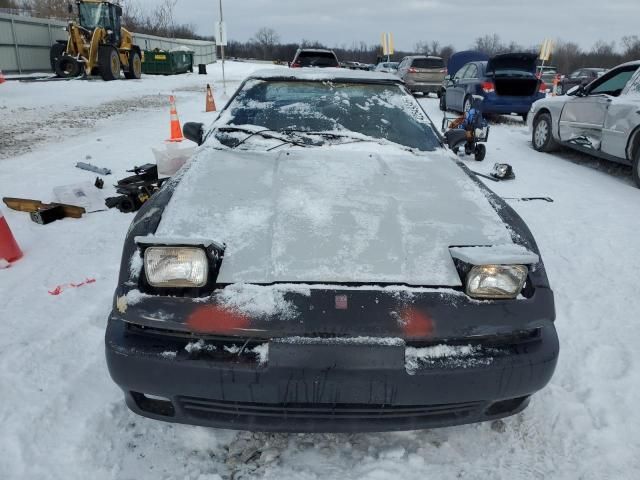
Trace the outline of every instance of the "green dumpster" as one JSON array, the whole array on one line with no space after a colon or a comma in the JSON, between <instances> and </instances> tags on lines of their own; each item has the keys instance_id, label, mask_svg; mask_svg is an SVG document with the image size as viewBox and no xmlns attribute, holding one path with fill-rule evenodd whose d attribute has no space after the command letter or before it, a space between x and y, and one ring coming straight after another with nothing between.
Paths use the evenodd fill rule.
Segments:
<instances>
[{"instance_id":1,"label":"green dumpster","mask_svg":"<svg viewBox=\"0 0 640 480\"><path fill-rule=\"evenodd\" d=\"M194 51L179 48L171 51L158 49L150 50L144 50L143 55L142 71L144 74L171 75L189 72L193 72Z\"/></svg>"}]
</instances>

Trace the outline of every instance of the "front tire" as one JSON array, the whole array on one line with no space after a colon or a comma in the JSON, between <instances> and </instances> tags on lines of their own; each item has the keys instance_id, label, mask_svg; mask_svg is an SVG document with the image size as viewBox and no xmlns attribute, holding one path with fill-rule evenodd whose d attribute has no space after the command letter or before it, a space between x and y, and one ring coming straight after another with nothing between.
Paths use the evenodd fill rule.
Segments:
<instances>
[{"instance_id":1,"label":"front tire","mask_svg":"<svg viewBox=\"0 0 640 480\"><path fill-rule=\"evenodd\" d=\"M638 148L633 163L632 170L632 174L635 185L639 188L640 188L640 148Z\"/></svg>"},{"instance_id":2,"label":"front tire","mask_svg":"<svg viewBox=\"0 0 640 480\"><path fill-rule=\"evenodd\" d=\"M101 76L104 81L109 81L117 79L120 77L121 64L118 52L113 46L107 45L99 46L98 57L98 62Z\"/></svg>"},{"instance_id":3,"label":"front tire","mask_svg":"<svg viewBox=\"0 0 640 480\"><path fill-rule=\"evenodd\" d=\"M142 69L141 65L142 63L140 55L136 49L130 52L128 60L129 60L129 66L125 73L125 78L130 79L140 79L142 74Z\"/></svg>"},{"instance_id":4,"label":"front tire","mask_svg":"<svg viewBox=\"0 0 640 480\"><path fill-rule=\"evenodd\" d=\"M558 144L552 136L552 122L550 114L546 113L541 113L534 120L532 136L532 143L535 150L542 152L550 152L555 150L558 148Z\"/></svg>"},{"instance_id":5,"label":"front tire","mask_svg":"<svg viewBox=\"0 0 640 480\"><path fill-rule=\"evenodd\" d=\"M446 95L443 93L442 93L439 100L439 107L441 111L446 112L447 107L446 106Z\"/></svg>"},{"instance_id":6,"label":"front tire","mask_svg":"<svg viewBox=\"0 0 640 480\"><path fill-rule=\"evenodd\" d=\"M57 60L54 67L54 70L57 76L61 78L71 78L79 76L82 67L78 61L75 58L68 55L61 55Z\"/></svg>"},{"instance_id":7,"label":"front tire","mask_svg":"<svg viewBox=\"0 0 640 480\"><path fill-rule=\"evenodd\" d=\"M50 62L52 71L56 72L56 65L59 59L59 58L63 56L66 49L66 44L57 43L53 44L50 50Z\"/></svg>"}]
</instances>

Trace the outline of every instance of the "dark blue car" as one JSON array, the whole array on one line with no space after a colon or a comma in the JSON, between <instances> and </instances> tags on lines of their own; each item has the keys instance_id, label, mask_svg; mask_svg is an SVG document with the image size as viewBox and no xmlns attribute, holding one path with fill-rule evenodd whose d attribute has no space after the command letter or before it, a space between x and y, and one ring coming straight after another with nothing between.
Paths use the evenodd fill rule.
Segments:
<instances>
[{"instance_id":1,"label":"dark blue car","mask_svg":"<svg viewBox=\"0 0 640 480\"><path fill-rule=\"evenodd\" d=\"M468 61L460 67L455 65L456 59L452 56L454 63L449 71L450 77L445 86L445 94L441 102L442 109L464 112L468 111L473 104L474 96L483 98L480 106L484 114L520 114L525 120L533 102L545 97L546 86L536 75L537 54L531 53L514 53L497 55L487 60L483 54L471 55L475 52L460 52L465 54Z\"/></svg>"}]
</instances>

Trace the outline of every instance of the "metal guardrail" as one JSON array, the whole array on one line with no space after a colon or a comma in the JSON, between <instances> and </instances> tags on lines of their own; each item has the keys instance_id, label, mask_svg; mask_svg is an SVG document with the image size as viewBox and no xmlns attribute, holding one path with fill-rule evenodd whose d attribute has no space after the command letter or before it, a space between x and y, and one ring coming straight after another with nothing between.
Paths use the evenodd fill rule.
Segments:
<instances>
[{"instance_id":1,"label":"metal guardrail","mask_svg":"<svg viewBox=\"0 0 640 480\"><path fill-rule=\"evenodd\" d=\"M50 64L49 51L52 44L59 40L66 40L68 34L63 30L67 23L51 19L42 19L19 15L0 13L0 69L5 73L20 73L50 71ZM170 50L175 48L186 47L195 52L194 63L214 63L216 59L216 50L214 42L183 39L172 39L150 35L133 33L134 40L144 51L157 48Z\"/></svg>"}]
</instances>

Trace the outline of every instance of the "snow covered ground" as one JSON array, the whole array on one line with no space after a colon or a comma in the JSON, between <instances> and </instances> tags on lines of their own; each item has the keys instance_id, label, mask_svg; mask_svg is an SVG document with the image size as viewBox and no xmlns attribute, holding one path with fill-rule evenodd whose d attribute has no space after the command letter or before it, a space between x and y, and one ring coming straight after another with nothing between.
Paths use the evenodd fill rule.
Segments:
<instances>
[{"instance_id":1,"label":"snow covered ground","mask_svg":"<svg viewBox=\"0 0 640 480\"><path fill-rule=\"evenodd\" d=\"M514 181L488 185L503 197L550 196L554 203L510 201L531 228L539 244L556 297L561 356L551 385L534 397L530 407L519 415L494 423L403 433L336 435L297 435L255 434L167 424L139 417L127 411L120 391L108 377L103 352L103 335L119 264L122 241L132 217L114 210L88 214L80 220L67 219L42 227L23 214L1 207L26 256L0 275L0 479L188 479L211 480L223 478L314 479L532 479L640 479L640 364L637 274L640 269L639 225L640 191L633 186L627 170L573 153L546 155L531 150L529 133L519 120L503 118L492 129L485 162L465 161L474 171L489 172L494 162L511 162L517 175ZM113 193L112 183L134 165L153 161L151 147L159 147L169 134L167 94L176 93L180 120L211 121L214 114L204 113L206 82L213 83L218 107L224 102L219 64L209 67L209 76L147 77L140 81L98 82L6 83L0 86L0 195L51 200L53 187L93 179L95 175L73 167L78 160L113 169L113 175L104 177L106 194ZM227 94L231 94L241 78L257 66L229 62ZM78 283L90 278L97 281L53 296L47 292L60 284ZM441 118L435 97L420 100L438 126Z\"/></svg>"}]
</instances>

